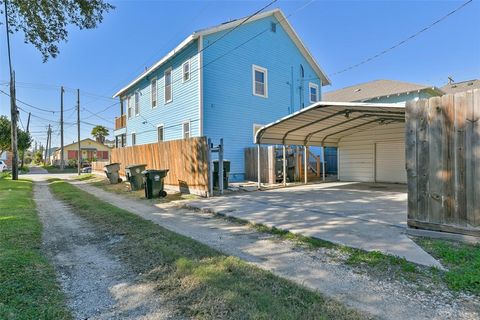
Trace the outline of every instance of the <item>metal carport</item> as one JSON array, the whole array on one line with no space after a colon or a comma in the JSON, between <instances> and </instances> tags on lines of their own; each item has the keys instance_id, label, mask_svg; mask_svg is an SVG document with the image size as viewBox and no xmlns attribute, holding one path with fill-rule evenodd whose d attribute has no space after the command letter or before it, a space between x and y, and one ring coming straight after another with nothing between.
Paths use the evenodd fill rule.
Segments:
<instances>
[{"instance_id":1,"label":"metal carport","mask_svg":"<svg viewBox=\"0 0 480 320\"><path fill-rule=\"evenodd\" d=\"M283 183L286 184L286 168L285 145L302 145L306 152L307 146L322 146L322 159L324 154L324 147L337 147L340 140L344 137L379 126L384 126L395 123L405 122L405 104L366 103L348 102L327 102L321 101L260 128L256 133L255 142L260 150L260 144L277 145L283 145ZM304 171L305 184L307 181L307 158L305 156ZM260 159L258 159L258 172L260 172ZM325 168L323 168L323 180L325 180ZM260 188L260 178L257 184Z\"/></svg>"}]
</instances>

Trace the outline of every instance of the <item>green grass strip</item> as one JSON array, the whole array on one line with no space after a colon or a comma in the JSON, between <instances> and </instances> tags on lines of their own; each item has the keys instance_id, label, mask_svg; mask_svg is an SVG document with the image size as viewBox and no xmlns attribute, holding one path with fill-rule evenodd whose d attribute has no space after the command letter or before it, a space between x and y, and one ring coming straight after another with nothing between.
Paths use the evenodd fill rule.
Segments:
<instances>
[{"instance_id":1,"label":"green grass strip","mask_svg":"<svg viewBox=\"0 0 480 320\"><path fill-rule=\"evenodd\" d=\"M366 318L359 313L349 309L339 303L301 286L244 262L237 258L224 255L198 242L170 231L152 222L103 201L63 181L53 181L50 186L56 196L70 204L78 215L82 216L92 223L107 236L121 236L123 240L116 243L111 250L136 271L143 274L145 281L154 281L158 289L170 304L176 306L181 314L200 319L361 319Z\"/></svg>"},{"instance_id":2,"label":"green grass strip","mask_svg":"<svg viewBox=\"0 0 480 320\"><path fill-rule=\"evenodd\" d=\"M34 202L32 198L32 182L23 180L14 181L7 179L0 179L0 319L71 319L70 312L66 309L64 298L56 281L53 268L40 252L42 227L36 212Z\"/></svg>"}]
</instances>

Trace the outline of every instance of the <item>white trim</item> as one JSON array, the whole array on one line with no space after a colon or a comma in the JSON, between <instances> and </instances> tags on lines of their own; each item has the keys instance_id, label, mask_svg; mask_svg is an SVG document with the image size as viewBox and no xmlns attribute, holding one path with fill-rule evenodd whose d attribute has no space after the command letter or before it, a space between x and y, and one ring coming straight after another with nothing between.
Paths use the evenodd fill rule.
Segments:
<instances>
[{"instance_id":1,"label":"white trim","mask_svg":"<svg viewBox=\"0 0 480 320\"><path fill-rule=\"evenodd\" d=\"M253 64L252 65L252 94L259 97L268 98L268 71L266 68ZM263 95L259 94L256 93L255 86L256 82L255 77L255 72L258 71L264 73L264 93Z\"/></svg>"},{"instance_id":2,"label":"white trim","mask_svg":"<svg viewBox=\"0 0 480 320\"><path fill-rule=\"evenodd\" d=\"M199 136L203 136L203 50L203 35L198 38L198 55L197 64L198 62L197 70L199 71L198 78L199 83L198 85L199 95L198 93L199 101Z\"/></svg>"},{"instance_id":3,"label":"white trim","mask_svg":"<svg viewBox=\"0 0 480 320\"><path fill-rule=\"evenodd\" d=\"M163 123L159 124L158 124L156 128L157 128L157 142L163 141L161 142L165 141L165 127ZM163 140L159 140L158 137L158 130L161 126L163 128L162 139Z\"/></svg>"},{"instance_id":4,"label":"white trim","mask_svg":"<svg viewBox=\"0 0 480 320\"><path fill-rule=\"evenodd\" d=\"M164 104L167 104L173 101L173 70L171 66L164 71L164 84L163 86ZM166 100L166 87L167 89L166 80L166 76L167 72L170 72L170 99L168 100Z\"/></svg>"},{"instance_id":5,"label":"white trim","mask_svg":"<svg viewBox=\"0 0 480 320\"><path fill-rule=\"evenodd\" d=\"M182 77L182 83L188 82L191 78L191 66L190 59L189 59L184 62L183 62L181 67ZM188 79L185 80L184 75L185 75L184 68L184 67L187 63L188 65L188 70L189 68L188 75Z\"/></svg>"},{"instance_id":6,"label":"white trim","mask_svg":"<svg viewBox=\"0 0 480 320\"><path fill-rule=\"evenodd\" d=\"M302 54L310 64L321 81L321 85L328 85L332 83L326 74L319 65L299 37L280 9L274 9L274 10L263 12L249 19L247 22L248 23L273 15L274 15L298 48ZM243 23L247 18L238 19L229 23L222 24L218 26L198 31L187 37L176 47L165 56L146 71L144 72L127 85L121 89L113 96L114 98L122 94L127 90L136 84L171 58L186 47L193 41L200 37L235 27Z\"/></svg>"},{"instance_id":7,"label":"white trim","mask_svg":"<svg viewBox=\"0 0 480 320\"><path fill-rule=\"evenodd\" d=\"M158 98L158 81L157 77L153 77L150 81L150 87L151 93L150 91L151 108L153 109L157 107L158 107L159 103ZM154 97L152 89L153 88L152 83L154 80L155 82L155 107L153 104L153 97Z\"/></svg>"},{"instance_id":8,"label":"white trim","mask_svg":"<svg viewBox=\"0 0 480 320\"><path fill-rule=\"evenodd\" d=\"M191 138L192 136L191 125L191 121L189 120L182 122L182 138L186 140L185 135L184 125L187 124L188 124L188 128L189 128L188 132L189 136L188 138Z\"/></svg>"},{"instance_id":9,"label":"white trim","mask_svg":"<svg viewBox=\"0 0 480 320\"><path fill-rule=\"evenodd\" d=\"M319 86L315 83L309 82L309 102L311 103L315 103L319 101ZM315 101L311 100L311 88L315 88L316 90L316 99Z\"/></svg>"}]
</instances>

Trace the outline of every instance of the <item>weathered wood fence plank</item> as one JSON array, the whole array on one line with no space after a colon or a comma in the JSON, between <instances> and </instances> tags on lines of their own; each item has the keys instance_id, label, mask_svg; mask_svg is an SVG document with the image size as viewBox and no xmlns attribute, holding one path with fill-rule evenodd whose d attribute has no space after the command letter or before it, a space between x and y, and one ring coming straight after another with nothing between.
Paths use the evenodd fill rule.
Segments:
<instances>
[{"instance_id":1,"label":"weathered wood fence plank","mask_svg":"<svg viewBox=\"0 0 480 320\"><path fill-rule=\"evenodd\" d=\"M480 90L476 90L424 100L407 102L406 111L406 163L408 186L408 225L412 227L480 236Z\"/></svg>"}]
</instances>

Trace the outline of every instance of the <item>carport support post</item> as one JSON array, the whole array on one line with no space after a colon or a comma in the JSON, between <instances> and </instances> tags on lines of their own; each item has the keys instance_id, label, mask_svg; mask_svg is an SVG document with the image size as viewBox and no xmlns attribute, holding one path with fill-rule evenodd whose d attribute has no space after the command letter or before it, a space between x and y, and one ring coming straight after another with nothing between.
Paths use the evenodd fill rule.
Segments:
<instances>
[{"instance_id":1,"label":"carport support post","mask_svg":"<svg viewBox=\"0 0 480 320\"><path fill-rule=\"evenodd\" d=\"M286 170L287 172L286 167L287 166L286 159L286 147L287 146L283 145L283 185L286 186Z\"/></svg>"},{"instance_id":2,"label":"carport support post","mask_svg":"<svg viewBox=\"0 0 480 320\"><path fill-rule=\"evenodd\" d=\"M325 161L325 148L323 144L322 145L322 149L321 147L322 155L322 179L325 183L326 176L325 169L326 168Z\"/></svg>"},{"instance_id":3,"label":"carport support post","mask_svg":"<svg viewBox=\"0 0 480 320\"><path fill-rule=\"evenodd\" d=\"M262 188L261 187L261 171L260 154L260 144L257 144L257 173L258 189Z\"/></svg>"},{"instance_id":4,"label":"carport support post","mask_svg":"<svg viewBox=\"0 0 480 320\"><path fill-rule=\"evenodd\" d=\"M306 146L304 146L304 183L307 184L308 182L308 175L307 177L308 169L307 165L308 163L308 147Z\"/></svg>"}]
</instances>

